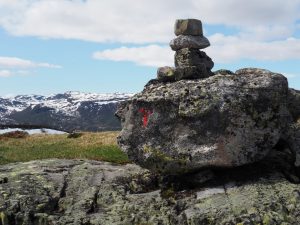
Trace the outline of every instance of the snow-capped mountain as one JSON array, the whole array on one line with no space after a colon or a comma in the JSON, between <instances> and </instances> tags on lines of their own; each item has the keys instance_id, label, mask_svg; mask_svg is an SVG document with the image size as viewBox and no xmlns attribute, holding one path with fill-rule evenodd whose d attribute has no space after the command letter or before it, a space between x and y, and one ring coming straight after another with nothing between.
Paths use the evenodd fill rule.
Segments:
<instances>
[{"instance_id":1,"label":"snow-capped mountain","mask_svg":"<svg viewBox=\"0 0 300 225\"><path fill-rule=\"evenodd\" d=\"M67 93L47 96L35 95L20 95L12 97L0 97L0 125L11 124L11 125L20 124L43 126L69 131L77 130L92 131L115 130L120 129L120 124L114 115L118 103L127 99L133 95L120 93L106 94L85 93L77 92L65 92Z\"/></svg>"}]
</instances>

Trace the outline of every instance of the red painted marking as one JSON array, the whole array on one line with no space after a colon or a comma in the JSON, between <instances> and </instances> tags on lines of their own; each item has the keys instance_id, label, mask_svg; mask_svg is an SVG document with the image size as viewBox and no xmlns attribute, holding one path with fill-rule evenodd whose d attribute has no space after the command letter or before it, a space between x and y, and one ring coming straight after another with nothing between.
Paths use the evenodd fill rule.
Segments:
<instances>
[{"instance_id":1,"label":"red painted marking","mask_svg":"<svg viewBox=\"0 0 300 225\"><path fill-rule=\"evenodd\" d=\"M149 117L153 112L150 110L148 110L144 108L140 108L139 110L140 114L141 112L143 116L143 126L144 128L147 127L148 123Z\"/></svg>"}]
</instances>

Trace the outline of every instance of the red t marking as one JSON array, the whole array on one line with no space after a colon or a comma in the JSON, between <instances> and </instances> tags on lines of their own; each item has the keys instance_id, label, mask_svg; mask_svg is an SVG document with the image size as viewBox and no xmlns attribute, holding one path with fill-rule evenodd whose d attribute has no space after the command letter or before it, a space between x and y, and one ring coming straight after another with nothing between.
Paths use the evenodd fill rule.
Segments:
<instances>
[{"instance_id":1,"label":"red t marking","mask_svg":"<svg viewBox=\"0 0 300 225\"><path fill-rule=\"evenodd\" d=\"M139 110L140 114L141 112L143 116L143 125L144 129L146 126L147 128L149 117L153 112L150 110L148 110L144 108L140 108Z\"/></svg>"}]
</instances>

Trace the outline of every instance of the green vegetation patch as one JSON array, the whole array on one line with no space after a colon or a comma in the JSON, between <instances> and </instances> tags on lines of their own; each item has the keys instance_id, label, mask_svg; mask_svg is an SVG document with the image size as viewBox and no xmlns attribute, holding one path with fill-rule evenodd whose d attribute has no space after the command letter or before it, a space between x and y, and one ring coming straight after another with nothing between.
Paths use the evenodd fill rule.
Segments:
<instances>
[{"instance_id":1,"label":"green vegetation patch","mask_svg":"<svg viewBox=\"0 0 300 225\"><path fill-rule=\"evenodd\" d=\"M87 159L111 162L120 164L124 164L129 162L127 155L123 153L117 145L116 138L119 132L100 132L98 133L83 133L79 138L67 138L69 135L51 135L47 134L31 135L21 139L10 138L0 139L0 165L15 162L23 162L35 160L54 158L67 159Z\"/></svg>"}]
</instances>

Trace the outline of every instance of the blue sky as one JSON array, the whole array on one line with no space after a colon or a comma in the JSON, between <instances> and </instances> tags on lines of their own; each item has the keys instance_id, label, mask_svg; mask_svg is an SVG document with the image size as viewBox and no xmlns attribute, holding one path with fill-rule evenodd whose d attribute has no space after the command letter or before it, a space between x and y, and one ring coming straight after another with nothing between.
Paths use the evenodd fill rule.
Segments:
<instances>
[{"instance_id":1,"label":"blue sky","mask_svg":"<svg viewBox=\"0 0 300 225\"><path fill-rule=\"evenodd\" d=\"M157 67L167 65L173 65L173 53L168 45L169 41L174 38L173 27L176 18L197 18L202 19L205 35L211 42L211 46L203 50L216 62L213 70L223 68L234 70L245 67L258 67L281 73L288 77L290 87L300 89L300 0L267 0L263 1L257 0L248 1L240 0L188 0L184 1L174 0L109 0L0 0L0 95L33 94L43 94L60 93L68 91L78 91L104 93L113 92L127 92L134 93L140 91L149 79L155 78Z\"/></svg>"}]
</instances>

